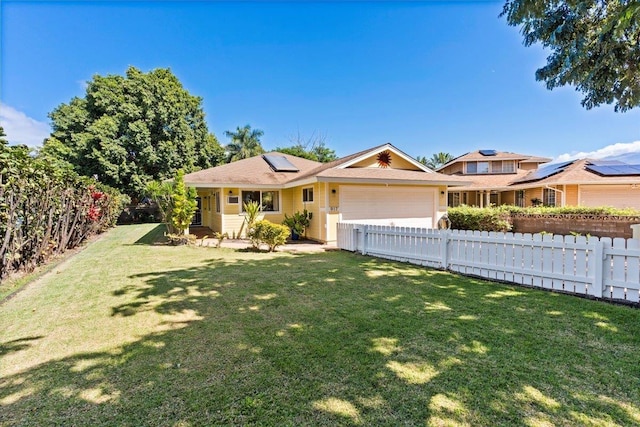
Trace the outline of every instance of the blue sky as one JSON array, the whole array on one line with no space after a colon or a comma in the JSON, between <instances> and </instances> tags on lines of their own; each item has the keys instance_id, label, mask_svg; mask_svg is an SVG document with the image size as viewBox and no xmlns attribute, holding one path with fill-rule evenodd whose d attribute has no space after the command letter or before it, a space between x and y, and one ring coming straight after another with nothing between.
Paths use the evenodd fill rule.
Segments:
<instances>
[{"instance_id":1,"label":"blue sky","mask_svg":"<svg viewBox=\"0 0 640 427\"><path fill-rule=\"evenodd\" d=\"M264 131L264 149L290 145L294 135L324 134L327 145L342 156L389 141L412 156L427 156L442 151L457 155L484 148L555 157L594 152L608 153L616 143L619 151L640 151L640 110L621 114L607 106L587 111L580 106L581 95L569 87L550 91L534 79L534 71L545 63L546 53L539 47L524 47L518 28L509 27L500 16L502 1L402 2L211 2L127 1L63 2L2 0L1 4L0 120L11 141L38 145L48 130L47 113L63 102L84 94L84 85L93 75L123 74L130 64L144 70L170 67L190 93L202 97L209 129L225 144L224 131L248 124Z\"/></svg>"}]
</instances>

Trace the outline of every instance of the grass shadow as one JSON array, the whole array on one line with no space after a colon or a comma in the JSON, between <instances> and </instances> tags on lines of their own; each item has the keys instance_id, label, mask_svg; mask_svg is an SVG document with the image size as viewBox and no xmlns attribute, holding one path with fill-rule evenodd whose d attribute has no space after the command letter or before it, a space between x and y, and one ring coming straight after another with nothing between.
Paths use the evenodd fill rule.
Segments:
<instances>
[{"instance_id":1,"label":"grass shadow","mask_svg":"<svg viewBox=\"0 0 640 427\"><path fill-rule=\"evenodd\" d=\"M209 257L179 269L151 269L127 275L113 293L124 301L112 307L111 318L160 315L163 327L108 351L77 353L0 379L0 425L322 425L568 425L587 424L636 425L640 423L640 375L638 368L637 311L584 300L469 279L442 272L341 252L294 254L257 254L217 251ZM598 327L596 322L606 322L610 328Z\"/></svg>"},{"instance_id":2,"label":"grass shadow","mask_svg":"<svg viewBox=\"0 0 640 427\"><path fill-rule=\"evenodd\" d=\"M8 354L14 352L18 352L26 349L30 347L33 342L43 338L42 336L31 336L9 341L8 342L0 343L0 357Z\"/></svg>"},{"instance_id":3,"label":"grass shadow","mask_svg":"<svg viewBox=\"0 0 640 427\"><path fill-rule=\"evenodd\" d=\"M134 242L135 245L162 245L167 244L167 239L165 235L166 230L166 226L163 224L159 224L154 227L144 235Z\"/></svg>"}]
</instances>

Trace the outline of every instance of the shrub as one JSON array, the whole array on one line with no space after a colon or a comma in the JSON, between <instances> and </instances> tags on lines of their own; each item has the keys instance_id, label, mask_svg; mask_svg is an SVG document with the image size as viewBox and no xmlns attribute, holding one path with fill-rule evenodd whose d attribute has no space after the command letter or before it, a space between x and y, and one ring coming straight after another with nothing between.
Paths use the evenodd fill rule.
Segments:
<instances>
[{"instance_id":1,"label":"shrub","mask_svg":"<svg viewBox=\"0 0 640 427\"><path fill-rule=\"evenodd\" d=\"M251 235L251 231L253 228L256 221L258 221L261 212L261 208L260 204L256 201L251 201L243 203L243 208L245 212L245 218L244 222L246 225L246 235L250 237ZM254 248L258 247L259 243L251 239Z\"/></svg>"},{"instance_id":2,"label":"shrub","mask_svg":"<svg viewBox=\"0 0 640 427\"><path fill-rule=\"evenodd\" d=\"M32 155L26 146L11 147L0 142L0 280L15 271L31 271L38 265L46 262L49 257L60 254L77 246L92 234L99 233L113 226L128 198L117 191L90 178L80 176L74 172L69 165L41 155Z\"/></svg>"},{"instance_id":3,"label":"shrub","mask_svg":"<svg viewBox=\"0 0 640 427\"><path fill-rule=\"evenodd\" d=\"M178 170L173 181L157 182L159 181L152 181L147 184L146 191L147 195L157 203L163 221L167 228L168 234L183 234L188 228L192 220L194 214L197 208L196 196L197 197L195 188L186 186L184 182L184 171Z\"/></svg>"},{"instance_id":4,"label":"shrub","mask_svg":"<svg viewBox=\"0 0 640 427\"><path fill-rule=\"evenodd\" d=\"M532 207L522 208L510 205L504 205L497 207L481 208L463 205L448 209L448 216L451 222L452 229L488 231L497 231L504 232L513 230L513 216L518 215L532 216L543 215L574 215L599 216L640 216L640 211L630 208L621 209L610 207L583 207L579 206L553 207L538 206Z\"/></svg>"},{"instance_id":5,"label":"shrub","mask_svg":"<svg viewBox=\"0 0 640 427\"><path fill-rule=\"evenodd\" d=\"M306 229L310 224L311 215L305 208L303 212L295 212L292 216L288 216L285 212L282 224L291 229L291 231L299 236L301 236L305 233Z\"/></svg>"},{"instance_id":6,"label":"shrub","mask_svg":"<svg viewBox=\"0 0 640 427\"><path fill-rule=\"evenodd\" d=\"M173 246L194 245L197 240L197 236L192 234L166 234L168 241L169 245Z\"/></svg>"},{"instance_id":7,"label":"shrub","mask_svg":"<svg viewBox=\"0 0 640 427\"><path fill-rule=\"evenodd\" d=\"M457 207L448 209L448 216L451 222L451 229L467 230L490 231L506 232L512 230L512 225L510 219L512 210L507 207L502 207L480 208L462 205Z\"/></svg>"},{"instance_id":8,"label":"shrub","mask_svg":"<svg viewBox=\"0 0 640 427\"><path fill-rule=\"evenodd\" d=\"M283 225L273 223L267 220L260 220L255 222L253 227L249 233L249 237L257 248L262 243L267 244L270 252L273 252L277 247L285 243L290 234L289 228Z\"/></svg>"},{"instance_id":9,"label":"shrub","mask_svg":"<svg viewBox=\"0 0 640 427\"><path fill-rule=\"evenodd\" d=\"M531 215L582 215L605 216L640 216L640 211L632 208L617 208L605 206L597 207L572 206L558 207L551 207L537 206L539 207L517 208L512 213L528 214Z\"/></svg>"}]
</instances>

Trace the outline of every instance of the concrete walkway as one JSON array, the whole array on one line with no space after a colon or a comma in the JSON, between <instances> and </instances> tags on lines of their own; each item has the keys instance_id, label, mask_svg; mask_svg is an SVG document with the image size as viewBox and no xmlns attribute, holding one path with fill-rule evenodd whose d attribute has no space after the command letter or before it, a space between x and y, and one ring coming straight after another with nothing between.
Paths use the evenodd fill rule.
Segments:
<instances>
[{"instance_id":1,"label":"concrete walkway","mask_svg":"<svg viewBox=\"0 0 640 427\"><path fill-rule=\"evenodd\" d=\"M319 252L333 250L340 250L334 245L327 245L309 240L300 240L296 241L290 240L284 245L278 247L275 251L284 252ZM203 246L215 246L218 240L211 237L214 233L209 227L190 227L190 233L196 235L197 239L197 245L202 245L202 239L205 238ZM251 242L247 239L224 239L220 247L238 249L247 249L252 247ZM267 247L263 244L262 248Z\"/></svg>"},{"instance_id":2,"label":"concrete walkway","mask_svg":"<svg viewBox=\"0 0 640 427\"><path fill-rule=\"evenodd\" d=\"M289 241L284 245L280 246L275 250L278 252L319 252L335 250L340 250L334 245L327 245L307 240L301 241ZM221 245L222 248L243 249L248 249L252 247L250 240L238 239L224 239ZM217 239L210 238L206 238L204 242L204 246L215 246L217 243ZM260 249L264 249L267 247L263 244ZM197 245L201 244L201 240L197 240Z\"/></svg>"}]
</instances>

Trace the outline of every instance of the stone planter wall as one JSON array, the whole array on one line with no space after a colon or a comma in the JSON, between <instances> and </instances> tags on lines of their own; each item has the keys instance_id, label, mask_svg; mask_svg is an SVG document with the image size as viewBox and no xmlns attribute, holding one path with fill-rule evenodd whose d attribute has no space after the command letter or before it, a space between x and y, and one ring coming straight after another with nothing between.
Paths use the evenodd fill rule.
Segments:
<instances>
[{"instance_id":1,"label":"stone planter wall","mask_svg":"<svg viewBox=\"0 0 640 427\"><path fill-rule=\"evenodd\" d=\"M640 216L636 217L622 216L607 216L585 215L570 214L556 215L524 215L516 214L512 216L513 232L522 233L535 233L546 232L554 234L567 235L574 233L601 237L622 238L632 238L632 232L631 225L640 224Z\"/></svg>"}]
</instances>

